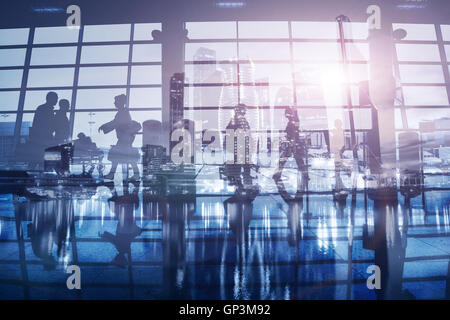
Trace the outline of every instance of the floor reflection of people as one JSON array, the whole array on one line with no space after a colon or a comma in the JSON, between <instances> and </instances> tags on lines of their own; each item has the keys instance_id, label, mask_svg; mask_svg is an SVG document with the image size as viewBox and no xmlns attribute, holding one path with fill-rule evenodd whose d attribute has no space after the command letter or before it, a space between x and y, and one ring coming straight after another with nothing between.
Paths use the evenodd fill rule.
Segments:
<instances>
[{"instance_id":1,"label":"floor reflection of people","mask_svg":"<svg viewBox=\"0 0 450 320\"><path fill-rule=\"evenodd\" d=\"M303 231L303 221L302 217L303 207L303 193L298 192L293 196L289 195L282 182L283 181L276 181L278 190L280 195L285 202L288 206L288 211L286 212L288 223L288 227L290 232L288 238L289 245L294 246L298 244L298 241L302 239Z\"/></svg>"},{"instance_id":2,"label":"floor reflection of people","mask_svg":"<svg viewBox=\"0 0 450 320\"><path fill-rule=\"evenodd\" d=\"M248 195L236 192L233 196L224 201L224 205L225 213L227 217L230 228L235 236L237 241L240 243L242 243L248 240L248 231L253 212L253 201L256 195Z\"/></svg>"},{"instance_id":3,"label":"floor reflection of people","mask_svg":"<svg viewBox=\"0 0 450 320\"><path fill-rule=\"evenodd\" d=\"M135 211L139 206L139 199L138 195L139 189L139 182L134 182L133 186L133 190L130 194L130 189L128 183L125 182L123 186L123 195L119 196L116 189L114 189L112 197L108 201L110 207L114 212L116 221L118 221L116 229L116 235L106 231L99 234L101 238L113 244L119 253L114 258L111 263L121 267L127 266L129 262L131 262L131 242L145 230L137 226L135 219Z\"/></svg>"},{"instance_id":4,"label":"floor reflection of people","mask_svg":"<svg viewBox=\"0 0 450 320\"><path fill-rule=\"evenodd\" d=\"M235 192L231 197L224 201L224 209L225 213L231 233L230 242L234 247L236 256L233 271L233 287L228 286L222 282L223 297L232 297L235 299L248 299L253 289L256 291L256 287L263 285L264 273L264 269L261 264L259 271L253 274L252 262L257 262L261 263L262 256L261 255L260 240L252 241L249 238L249 229L251 221L253 217L253 202L258 193L255 189L249 189L237 188ZM225 241L222 250L224 255L228 250L228 241ZM255 277L255 282L251 283L249 279ZM227 279L226 273L222 276L222 279Z\"/></svg>"},{"instance_id":5,"label":"floor reflection of people","mask_svg":"<svg viewBox=\"0 0 450 320\"><path fill-rule=\"evenodd\" d=\"M41 259L45 270L51 270L56 267L57 261L53 254L54 246L56 243L56 254L57 258L64 258L66 254L69 237L69 229L73 219L73 208L72 201L69 197L68 199L55 199L40 201L31 201L29 204L29 213L31 213L32 222L27 225L27 234L31 241L31 246L35 256Z\"/></svg>"},{"instance_id":6,"label":"floor reflection of people","mask_svg":"<svg viewBox=\"0 0 450 320\"><path fill-rule=\"evenodd\" d=\"M139 180L139 170L137 164L139 157L139 152L137 148L133 148L132 145L135 139L137 132L141 129L141 125L137 122L132 120L129 110L126 107L127 100L126 96L122 94L115 97L115 105L118 110L113 120L100 126L99 131L102 131L106 134L114 130L116 131L117 140L117 144L111 147L107 158L112 162L112 166L110 172L103 177L106 179L114 179L115 172L119 163L127 167L122 172L127 172L128 163L132 165L134 175L129 179L134 180ZM128 177L124 177L125 181Z\"/></svg>"},{"instance_id":7,"label":"floor reflection of people","mask_svg":"<svg viewBox=\"0 0 450 320\"><path fill-rule=\"evenodd\" d=\"M286 163L290 157L294 157L299 171L302 172L302 182L298 186L298 191L303 191L307 178L307 169L305 165L306 147L300 137L300 123L296 109L290 107L286 107L285 112L285 116L288 121L285 131L286 135L285 139L281 142L281 152L277 170L273 176L275 183L281 179L282 172Z\"/></svg>"},{"instance_id":8,"label":"floor reflection of people","mask_svg":"<svg viewBox=\"0 0 450 320\"><path fill-rule=\"evenodd\" d=\"M403 290L402 286L404 263L407 244L408 216L407 212L402 212L402 226L400 227L399 221L398 202L392 200L386 201L381 197L374 200L374 229L373 244L375 256L375 265L380 266L381 276L381 289L374 289L378 299L414 299L414 296L407 290Z\"/></svg>"},{"instance_id":9,"label":"floor reflection of people","mask_svg":"<svg viewBox=\"0 0 450 320\"><path fill-rule=\"evenodd\" d=\"M167 210L163 216L162 226L163 240L163 262L164 268L163 275L163 279L165 286L165 294L171 298L185 297L188 284L185 283L186 275L186 225L190 218L195 212L195 195L190 194L181 196L179 195L168 196L167 201L168 205Z\"/></svg>"}]
</instances>

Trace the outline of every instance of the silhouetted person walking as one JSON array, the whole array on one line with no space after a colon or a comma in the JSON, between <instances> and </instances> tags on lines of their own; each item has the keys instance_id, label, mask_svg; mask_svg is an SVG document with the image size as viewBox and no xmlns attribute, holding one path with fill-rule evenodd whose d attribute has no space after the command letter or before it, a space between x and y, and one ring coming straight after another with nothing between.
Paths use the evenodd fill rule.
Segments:
<instances>
[{"instance_id":1,"label":"silhouetted person walking","mask_svg":"<svg viewBox=\"0 0 450 320\"><path fill-rule=\"evenodd\" d=\"M282 171L286 163L291 156L294 157L297 164L298 170L302 172L302 184L304 188L307 179L305 170L307 169L305 163L305 158L307 155L306 151L306 147L300 137L299 120L297 112L295 109L288 107L285 110L285 117L289 120L285 130L286 134L285 140L281 143L281 150L278 168L273 177L274 180L277 181L281 179ZM300 189L300 186L297 188Z\"/></svg>"},{"instance_id":2,"label":"silhouetted person walking","mask_svg":"<svg viewBox=\"0 0 450 320\"><path fill-rule=\"evenodd\" d=\"M139 180L139 170L137 164L139 157L139 152L137 148L133 148L132 145L135 139L137 132L141 129L141 125L137 122L132 120L129 110L126 107L126 97L124 94L117 96L116 95L114 104L118 110L114 120L104 124L99 128L99 132L102 131L106 134L114 130L116 131L116 135L118 140L116 145L111 147L107 158L112 162L111 172L103 177L106 179L113 179L119 162L125 165L131 164L133 169L134 175L129 179L134 180ZM128 177L124 177L125 181Z\"/></svg>"},{"instance_id":3,"label":"silhouetted person walking","mask_svg":"<svg viewBox=\"0 0 450 320\"><path fill-rule=\"evenodd\" d=\"M55 113L55 134L54 139L56 145L63 144L69 141L70 137L70 123L67 114L70 108L70 103L67 99L63 99L59 101L59 109Z\"/></svg>"}]
</instances>

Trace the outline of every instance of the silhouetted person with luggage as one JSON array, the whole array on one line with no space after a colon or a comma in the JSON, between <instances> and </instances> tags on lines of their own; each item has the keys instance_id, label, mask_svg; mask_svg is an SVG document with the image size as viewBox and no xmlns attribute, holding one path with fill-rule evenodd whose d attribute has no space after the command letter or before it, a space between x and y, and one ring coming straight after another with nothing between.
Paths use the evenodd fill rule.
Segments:
<instances>
[{"instance_id":1,"label":"silhouetted person with luggage","mask_svg":"<svg viewBox=\"0 0 450 320\"><path fill-rule=\"evenodd\" d=\"M138 149L132 147L136 135L141 128L141 125L137 122L132 120L129 110L126 107L126 96L123 94L115 97L115 105L118 110L114 120L104 124L99 128L99 132L102 131L106 134L114 130L116 131L116 135L118 140L116 145L111 147L107 158L112 162L111 172L103 177L106 179L113 179L118 165L120 163L127 166L131 163L134 174L129 180L139 180L139 170L137 164L140 155ZM125 181L129 177L124 177ZM123 170L125 173L127 170Z\"/></svg>"},{"instance_id":2,"label":"silhouetted person with luggage","mask_svg":"<svg viewBox=\"0 0 450 320\"><path fill-rule=\"evenodd\" d=\"M70 123L67 114L70 108L70 102L64 98L59 101L59 109L55 113L55 134L54 139L55 145L63 144L68 142L70 138Z\"/></svg>"},{"instance_id":3,"label":"silhouetted person with luggage","mask_svg":"<svg viewBox=\"0 0 450 320\"><path fill-rule=\"evenodd\" d=\"M53 134L55 130L55 122L54 107L57 103L58 99L58 95L54 92L48 92L46 96L46 102L43 104L37 107L29 133L30 152L29 154L31 158L30 165L33 169L36 164L42 163L45 149L53 145L54 141Z\"/></svg>"}]
</instances>

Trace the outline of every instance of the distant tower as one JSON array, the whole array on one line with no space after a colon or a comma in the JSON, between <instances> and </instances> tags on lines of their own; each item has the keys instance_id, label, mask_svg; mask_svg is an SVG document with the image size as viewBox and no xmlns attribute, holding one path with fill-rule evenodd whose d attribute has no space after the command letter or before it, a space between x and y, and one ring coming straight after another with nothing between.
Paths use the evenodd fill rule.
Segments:
<instances>
[{"instance_id":1,"label":"distant tower","mask_svg":"<svg viewBox=\"0 0 450 320\"><path fill-rule=\"evenodd\" d=\"M220 130L225 130L225 129L229 122L231 113L223 110L224 107L234 107L238 102L238 90L235 85L237 81L237 67L236 60L230 60L225 64L221 67L223 78L223 86L221 92L219 104L219 110L218 114L219 118L218 122L218 126Z\"/></svg>"},{"instance_id":2,"label":"distant tower","mask_svg":"<svg viewBox=\"0 0 450 320\"><path fill-rule=\"evenodd\" d=\"M175 123L176 123L182 120L184 115L183 113L184 107L184 73L175 73L170 80L170 127L172 133Z\"/></svg>"},{"instance_id":3,"label":"distant tower","mask_svg":"<svg viewBox=\"0 0 450 320\"><path fill-rule=\"evenodd\" d=\"M272 122L273 116L273 110L270 106L270 89L269 91L270 85L268 77L264 77L256 80L259 85L255 87L255 93L258 98L258 105L260 108L259 112L261 128L264 128L268 124L271 129L273 126ZM266 113L262 107L269 108ZM267 119L264 117L270 117Z\"/></svg>"},{"instance_id":4,"label":"distant tower","mask_svg":"<svg viewBox=\"0 0 450 320\"><path fill-rule=\"evenodd\" d=\"M194 77L193 82L200 85L205 83L214 84L218 84L222 83L222 74L220 70L217 70L216 51L208 48L200 47L196 52L193 58L194 64ZM211 87L198 86L194 88L194 93L193 102L195 107L205 106L212 107L218 107L222 88L218 85ZM208 123L207 127L217 129L218 123L218 118L207 117L206 114L200 114L202 115L195 120L202 120Z\"/></svg>"},{"instance_id":5,"label":"distant tower","mask_svg":"<svg viewBox=\"0 0 450 320\"><path fill-rule=\"evenodd\" d=\"M247 119L249 123L252 130L257 130L261 127L260 120L259 98L257 92L257 87L255 84L255 67L253 62L248 57L249 63L247 64L240 64L239 69L240 83L241 83L239 95L239 102L248 106L247 113Z\"/></svg>"}]
</instances>

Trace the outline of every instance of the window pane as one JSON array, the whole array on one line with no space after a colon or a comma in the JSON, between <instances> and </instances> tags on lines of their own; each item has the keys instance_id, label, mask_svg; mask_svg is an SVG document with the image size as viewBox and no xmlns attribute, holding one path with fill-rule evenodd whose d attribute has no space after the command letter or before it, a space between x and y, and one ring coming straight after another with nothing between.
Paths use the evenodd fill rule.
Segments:
<instances>
[{"instance_id":1,"label":"window pane","mask_svg":"<svg viewBox=\"0 0 450 320\"><path fill-rule=\"evenodd\" d=\"M34 40L34 44L58 43L71 43L78 42L79 33L79 29L73 28L75 29L70 29L65 26L63 27L40 27L35 29Z\"/></svg>"},{"instance_id":2,"label":"window pane","mask_svg":"<svg viewBox=\"0 0 450 320\"><path fill-rule=\"evenodd\" d=\"M34 113L24 113L22 117L21 132L21 136L28 137L29 135L29 129L32 125L33 117L34 117Z\"/></svg>"},{"instance_id":3,"label":"window pane","mask_svg":"<svg viewBox=\"0 0 450 320\"><path fill-rule=\"evenodd\" d=\"M371 111L370 109L355 108L353 112L354 121L355 129L358 130L367 130L372 128ZM350 126L349 113L347 110L343 109L343 116L344 120L343 123L343 127L346 129L350 129Z\"/></svg>"},{"instance_id":4,"label":"window pane","mask_svg":"<svg viewBox=\"0 0 450 320\"><path fill-rule=\"evenodd\" d=\"M76 109L96 109L109 108L107 109L115 108L114 103L114 97L118 95L127 93L125 88L116 88L114 89L78 89L77 92Z\"/></svg>"},{"instance_id":5,"label":"window pane","mask_svg":"<svg viewBox=\"0 0 450 320\"><path fill-rule=\"evenodd\" d=\"M14 130L16 119L16 115L14 114L0 114L0 136L4 137L7 136L13 136L14 134Z\"/></svg>"},{"instance_id":6,"label":"window pane","mask_svg":"<svg viewBox=\"0 0 450 320\"><path fill-rule=\"evenodd\" d=\"M7 160L7 157L12 155L13 146L14 142L14 130L16 119L16 114L0 114L0 141L1 139L0 148L0 159L3 161Z\"/></svg>"},{"instance_id":7,"label":"window pane","mask_svg":"<svg viewBox=\"0 0 450 320\"><path fill-rule=\"evenodd\" d=\"M444 83L444 77L443 73L442 66L438 65L401 65L399 66L402 83Z\"/></svg>"},{"instance_id":8,"label":"window pane","mask_svg":"<svg viewBox=\"0 0 450 320\"><path fill-rule=\"evenodd\" d=\"M81 53L81 63L113 63L128 62L129 54L129 45L116 45L112 46L83 46Z\"/></svg>"},{"instance_id":9,"label":"window pane","mask_svg":"<svg viewBox=\"0 0 450 320\"><path fill-rule=\"evenodd\" d=\"M448 99L446 89L444 86L427 87L411 86L405 86L402 88L405 100L405 105L422 106L443 106L448 105Z\"/></svg>"},{"instance_id":10,"label":"window pane","mask_svg":"<svg viewBox=\"0 0 450 320\"><path fill-rule=\"evenodd\" d=\"M341 58L340 45L337 43L294 43L294 58L297 60L340 60Z\"/></svg>"},{"instance_id":11,"label":"window pane","mask_svg":"<svg viewBox=\"0 0 450 320\"><path fill-rule=\"evenodd\" d=\"M109 111L107 112L76 112L74 119L74 127L72 139L77 139L77 134L82 133L92 138L92 142L97 143L97 147L104 149L106 152L113 145L117 142L117 139L114 132L112 132L105 134L98 132L98 128L103 124L114 119L116 112ZM105 152L105 161L107 158Z\"/></svg>"},{"instance_id":12,"label":"window pane","mask_svg":"<svg viewBox=\"0 0 450 320\"><path fill-rule=\"evenodd\" d=\"M161 23L139 23L134 25L134 40L141 41L150 40L154 40L152 35L152 31L155 30L160 30L161 32Z\"/></svg>"},{"instance_id":13,"label":"window pane","mask_svg":"<svg viewBox=\"0 0 450 320\"><path fill-rule=\"evenodd\" d=\"M450 41L450 25L441 25L441 30L444 42L445 41Z\"/></svg>"},{"instance_id":14,"label":"window pane","mask_svg":"<svg viewBox=\"0 0 450 320\"><path fill-rule=\"evenodd\" d=\"M260 97L269 94L269 101L265 101L260 99L260 105L283 106L289 105L293 105L293 101L294 94L292 89L292 85L281 85L277 86L272 85L268 87L261 87L260 90L261 94Z\"/></svg>"},{"instance_id":15,"label":"window pane","mask_svg":"<svg viewBox=\"0 0 450 320\"><path fill-rule=\"evenodd\" d=\"M355 61L368 61L369 59L369 45L366 43L346 43L347 58L350 60Z\"/></svg>"},{"instance_id":16,"label":"window pane","mask_svg":"<svg viewBox=\"0 0 450 320\"><path fill-rule=\"evenodd\" d=\"M410 40L431 41L435 41L437 40L436 36L435 27L433 24L393 24L393 30L400 28L406 30L407 36L402 40Z\"/></svg>"},{"instance_id":17,"label":"window pane","mask_svg":"<svg viewBox=\"0 0 450 320\"><path fill-rule=\"evenodd\" d=\"M126 85L127 81L127 74L128 68L125 66L116 66L112 67L84 67L80 68L79 79L79 85L83 86L102 85Z\"/></svg>"},{"instance_id":18,"label":"window pane","mask_svg":"<svg viewBox=\"0 0 450 320\"><path fill-rule=\"evenodd\" d=\"M323 78L326 73L325 71L330 68L336 68L336 64L330 64L320 63L322 64L314 63L303 63L301 64L295 64L295 79L297 83L322 83Z\"/></svg>"},{"instance_id":19,"label":"window pane","mask_svg":"<svg viewBox=\"0 0 450 320\"><path fill-rule=\"evenodd\" d=\"M116 41L130 41L130 34L131 26L128 24L112 24L108 25L88 25L84 27L83 42L93 42Z\"/></svg>"},{"instance_id":20,"label":"window pane","mask_svg":"<svg viewBox=\"0 0 450 320\"><path fill-rule=\"evenodd\" d=\"M439 62L441 61L440 56L439 50L437 45L427 44L396 44L397 55L399 61L422 61Z\"/></svg>"},{"instance_id":21,"label":"window pane","mask_svg":"<svg viewBox=\"0 0 450 320\"><path fill-rule=\"evenodd\" d=\"M160 62L162 61L161 50L161 45L159 44L137 44L133 46L132 61L135 62Z\"/></svg>"},{"instance_id":22,"label":"window pane","mask_svg":"<svg viewBox=\"0 0 450 320\"><path fill-rule=\"evenodd\" d=\"M350 82L356 83L369 80L369 66L366 64L350 64L349 66L349 70Z\"/></svg>"},{"instance_id":23,"label":"window pane","mask_svg":"<svg viewBox=\"0 0 450 320\"><path fill-rule=\"evenodd\" d=\"M20 88L21 86L23 71L22 69L18 69L16 70L0 70L0 88Z\"/></svg>"},{"instance_id":24,"label":"window pane","mask_svg":"<svg viewBox=\"0 0 450 320\"><path fill-rule=\"evenodd\" d=\"M185 83L237 83L237 64L185 64Z\"/></svg>"},{"instance_id":25,"label":"window pane","mask_svg":"<svg viewBox=\"0 0 450 320\"><path fill-rule=\"evenodd\" d=\"M368 38L368 26L366 22L351 22L349 23L344 23L344 35L345 39L355 39L364 40Z\"/></svg>"},{"instance_id":26,"label":"window pane","mask_svg":"<svg viewBox=\"0 0 450 320\"><path fill-rule=\"evenodd\" d=\"M135 85L146 84L161 84L162 79L161 72L161 66L157 65L152 65L150 66L133 66L131 72L131 84Z\"/></svg>"},{"instance_id":27,"label":"window pane","mask_svg":"<svg viewBox=\"0 0 450 320\"><path fill-rule=\"evenodd\" d=\"M304 64L296 64L295 69L295 77L297 83L318 83L326 85L332 83L342 83L346 82L343 66L342 64L332 63L322 63L320 64L306 63ZM349 64L349 82L356 83L368 80L369 78L369 68L367 64Z\"/></svg>"},{"instance_id":28,"label":"window pane","mask_svg":"<svg viewBox=\"0 0 450 320\"><path fill-rule=\"evenodd\" d=\"M136 108L145 107L150 108L155 107L162 108L162 94L160 88L130 88L130 108Z\"/></svg>"},{"instance_id":29,"label":"window pane","mask_svg":"<svg viewBox=\"0 0 450 320\"><path fill-rule=\"evenodd\" d=\"M46 101L46 96L49 91L53 91L57 93L58 97L58 100L65 99L67 99L70 103L72 99L72 90L54 90L42 91L30 90L26 92L24 106L24 110L36 110L38 106L43 105ZM55 105L55 110L59 109L58 105Z\"/></svg>"},{"instance_id":30,"label":"window pane","mask_svg":"<svg viewBox=\"0 0 450 320\"><path fill-rule=\"evenodd\" d=\"M28 77L28 87L47 87L68 86L72 86L74 79L74 68L47 68L45 69L30 69Z\"/></svg>"},{"instance_id":31,"label":"window pane","mask_svg":"<svg viewBox=\"0 0 450 320\"><path fill-rule=\"evenodd\" d=\"M187 22L186 27L188 31L188 35L187 35L189 39L234 39L237 37L236 30L236 23L232 21L233 22Z\"/></svg>"},{"instance_id":32,"label":"window pane","mask_svg":"<svg viewBox=\"0 0 450 320\"><path fill-rule=\"evenodd\" d=\"M224 106L233 106L237 104L238 98L238 91L236 86L216 86L214 87L187 87L185 91L185 107L196 107L207 106L211 107Z\"/></svg>"},{"instance_id":33,"label":"window pane","mask_svg":"<svg viewBox=\"0 0 450 320\"><path fill-rule=\"evenodd\" d=\"M237 48L236 43L185 43L185 61L205 61L228 60L233 60L237 58Z\"/></svg>"},{"instance_id":34,"label":"window pane","mask_svg":"<svg viewBox=\"0 0 450 320\"><path fill-rule=\"evenodd\" d=\"M29 29L27 28L20 28L18 29L0 29L0 45L23 45L28 43Z\"/></svg>"},{"instance_id":35,"label":"window pane","mask_svg":"<svg viewBox=\"0 0 450 320\"><path fill-rule=\"evenodd\" d=\"M232 110L227 109L225 110L186 110L185 115L186 119L189 119L194 121L198 121L202 120L202 129L218 130L219 129L224 131L233 114Z\"/></svg>"},{"instance_id":36,"label":"window pane","mask_svg":"<svg viewBox=\"0 0 450 320\"><path fill-rule=\"evenodd\" d=\"M408 124L411 128L419 129L419 122L432 121L446 117L450 117L450 111L448 108L442 109L424 108L422 109L416 108L407 110L407 114Z\"/></svg>"},{"instance_id":37,"label":"window pane","mask_svg":"<svg viewBox=\"0 0 450 320\"><path fill-rule=\"evenodd\" d=\"M288 25L287 21L256 21L258 22L249 21L241 22L241 20L238 24L239 34L239 38L243 39L244 38L289 38Z\"/></svg>"},{"instance_id":38,"label":"window pane","mask_svg":"<svg viewBox=\"0 0 450 320\"><path fill-rule=\"evenodd\" d=\"M25 61L25 59L26 49L4 49L0 50L0 67L9 66L23 66Z\"/></svg>"},{"instance_id":39,"label":"window pane","mask_svg":"<svg viewBox=\"0 0 450 320\"><path fill-rule=\"evenodd\" d=\"M447 61L450 61L450 45L445 45L444 48L445 46L445 50Z\"/></svg>"},{"instance_id":40,"label":"window pane","mask_svg":"<svg viewBox=\"0 0 450 320\"><path fill-rule=\"evenodd\" d=\"M328 129L328 116L327 111L328 110L324 109L297 108L300 121L300 126L301 130L324 130ZM286 128L287 122L283 114L278 113L278 117L284 117L281 121L275 121L275 122L280 122L280 125L276 128L284 130Z\"/></svg>"},{"instance_id":41,"label":"window pane","mask_svg":"<svg viewBox=\"0 0 450 320\"><path fill-rule=\"evenodd\" d=\"M239 42L239 56L240 60L289 60L290 58L289 43L285 42L277 43L271 43L269 42L265 43L241 42Z\"/></svg>"},{"instance_id":42,"label":"window pane","mask_svg":"<svg viewBox=\"0 0 450 320\"><path fill-rule=\"evenodd\" d=\"M70 47L64 47L42 48L33 48L32 51L31 61L31 65L52 65L71 64L75 64L76 60L77 47L74 46Z\"/></svg>"},{"instance_id":43,"label":"window pane","mask_svg":"<svg viewBox=\"0 0 450 320\"><path fill-rule=\"evenodd\" d=\"M263 64L240 64L240 82L243 83L283 83L287 83L292 82L292 74L290 64Z\"/></svg>"},{"instance_id":44,"label":"window pane","mask_svg":"<svg viewBox=\"0 0 450 320\"><path fill-rule=\"evenodd\" d=\"M323 106L325 105L323 88L320 86L301 86L296 88L297 104L297 105L302 106Z\"/></svg>"},{"instance_id":45,"label":"window pane","mask_svg":"<svg viewBox=\"0 0 450 320\"><path fill-rule=\"evenodd\" d=\"M20 91L8 91L4 92L0 92L0 110L3 111L13 111L17 110L19 101Z\"/></svg>"},{"instance_id":46,"label":"window pane","mask_svg":"<svg viewBox=\"0 0 450 320\"><path fill-rule=\"evenodd\" d=\"M292 22L292 34L293 38L310 39L338 39L339 37L338 26L336 22L319 22L304 21L300 22Z\"/></svg>"}]
</instances>

